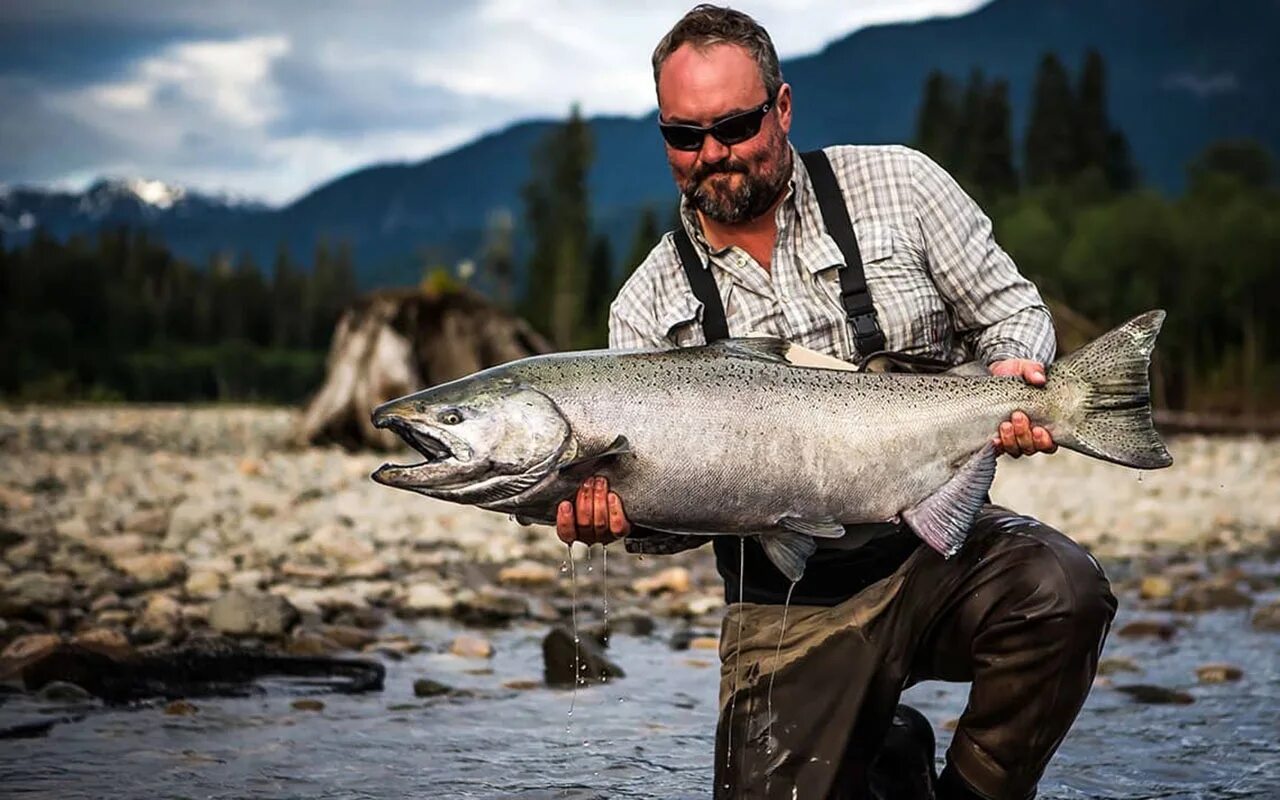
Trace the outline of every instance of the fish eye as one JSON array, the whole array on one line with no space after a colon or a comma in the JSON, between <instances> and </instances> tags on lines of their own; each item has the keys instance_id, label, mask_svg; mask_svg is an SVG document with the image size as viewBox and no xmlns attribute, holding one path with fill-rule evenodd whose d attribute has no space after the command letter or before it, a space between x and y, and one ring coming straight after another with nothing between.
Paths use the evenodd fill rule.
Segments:
<instances>
[{"instance_id":1,"label":"fish eye","mask_svg":"<svg viewBox=\"0 0 1280 800\"><path fill-rule=\"evenodd\" d=\"M448 425L455 425L463 422L463 416L459 410L455 409L447 409L439 414L438 418L441 423Z\"/></svg>"}]
</instances>

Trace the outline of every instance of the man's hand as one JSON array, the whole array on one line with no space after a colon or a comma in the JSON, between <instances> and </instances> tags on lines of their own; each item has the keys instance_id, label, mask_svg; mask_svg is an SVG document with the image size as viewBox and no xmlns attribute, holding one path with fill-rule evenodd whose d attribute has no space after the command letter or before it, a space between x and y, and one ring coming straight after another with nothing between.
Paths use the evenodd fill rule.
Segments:
<instances>
[{"instance_id":1,"label":"man's hand","mask_svg":"<svg viewBox=\"0 0 1280 800\"><path fill-rule=\"evenodd\" d=\"M588 545L598 543L605 545L630 533L632 527L626 517L620 497L608 489L607 478L596 476L584 481L578 490L575 502L562 501L557 508L556 529L558 537L568 545L580 540Z\"/></svg>"},{"instance_id":2,"label":"man's hand","mask_svg":"<svg viewBox=\"0 0 1280 800\"><path fill-rule=\"evenodd\" d=\"M1027 415L1021 411L1015 411L1009 421L1001 423L997 434L992 441L999 451L1010 454L1014 458L1039 452L1054 453L1058 448L1048 431L1040 426L1032 426ZM993 362L988 369L993 376L1008 377L1022 377L1027 383L1042 387L1046 382L1044 366L1038 362L1026 359L1009 359Z\"/></svg>"}]
</instances>

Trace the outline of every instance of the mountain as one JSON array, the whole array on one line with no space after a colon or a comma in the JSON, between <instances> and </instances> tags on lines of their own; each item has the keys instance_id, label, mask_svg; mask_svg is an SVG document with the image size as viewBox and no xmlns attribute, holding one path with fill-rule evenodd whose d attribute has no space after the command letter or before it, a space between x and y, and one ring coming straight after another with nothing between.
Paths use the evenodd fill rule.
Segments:
<instances>
[{"instance_id":1,"label":"mountain","mask_svg":"<svg viewBox=\"0 0 1280 800\"><path fill-rule=\"evenodd\" d=\"M1009 81L1017 137L1025 123L1035 70L1044 52L1055 51L1075 71L1089 47L1099 49L1108 68L1109 116L1128 138L1143 181L1169 193L1181 190L1185 165L1212 140L1253 137L1280 155L1279 49L1273 46L1274 32L1280 29L1280 0L1000 0L962 16L864 28L814 54L786 61L782 68L796 95L794 140L801 149L835 143L909 142L925 77L935 67L962 79L972 68ZM350 242L366 286L416 280L424 260L448 263L477 251L487 217L498 208L522 218L521 186L529 179L531 152L554 121L526 121L419 163L374 165L331 180L286 207L272 210L213 204L202 210L185 194L163 209L136 190L98 218L78 210L83 199L44 200L67 213L15 204L13 190L0 203L9 242L37 219L57 235L128 220L149 226L179 252L198 261L219 250L248 251L264 264L281 243L305 262L319 239ZM676 197L655 125L655 112L638 117L599 117L590 119L597 157L589 179L596 223L614 241L614 253L626 252L638 209L652 204L665 222Z\"/></svg>"}]
</instances>

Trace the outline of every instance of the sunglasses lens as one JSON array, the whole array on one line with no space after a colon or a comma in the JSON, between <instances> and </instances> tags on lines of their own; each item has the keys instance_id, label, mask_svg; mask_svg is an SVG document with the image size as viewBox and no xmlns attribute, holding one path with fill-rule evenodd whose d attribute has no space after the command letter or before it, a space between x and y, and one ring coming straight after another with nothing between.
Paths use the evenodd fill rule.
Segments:
<instances>
[{"instance_id":1,"label":"sunglasses lens","mask_svg":"<svg viewBox=\"0 0 1280 800\"><path fill-rule=\"evenodd\" d=\"M763 112L757 111L740 115L724 120L713 127L712 134L717 140L726 145L734 145L745 141L753 137L759 132L764 114Z\"/></svg>"},{"instance_id":2,"label":"sunglasses lens","mask_svg":"<svg viewBox=\"0 0 1280 800\"><path fill-rule=\"evenodd\" d=\"M660 129L663 136L668 145L675 149L685 151L695 151L701 148L705 133L700 130L686 126L672 125L661 125Z\"/></svg>"}]
</instances>

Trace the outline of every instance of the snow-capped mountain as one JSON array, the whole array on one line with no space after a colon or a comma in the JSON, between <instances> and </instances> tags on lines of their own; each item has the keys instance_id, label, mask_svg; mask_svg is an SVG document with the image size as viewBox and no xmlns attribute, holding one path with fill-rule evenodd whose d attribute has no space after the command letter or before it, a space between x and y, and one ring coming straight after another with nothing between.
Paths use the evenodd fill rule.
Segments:
<instances>
[{"instance_id":1,"label":"snow-capped mountain","mask_svg":"<svg viewBox=\"0 0 1280 800\"><path fill-rule=\"evenodd\" d=\"M22 186L0 186L0 231L10 244L20 242L39 228L59 237L94 231L106 226L121 225L148 227L172 221L236 217L266 210L266 205L224 195L204 194L159 181L136 178L109 178L97 181L82 192Z\"/></svg>"}]
</instances>

